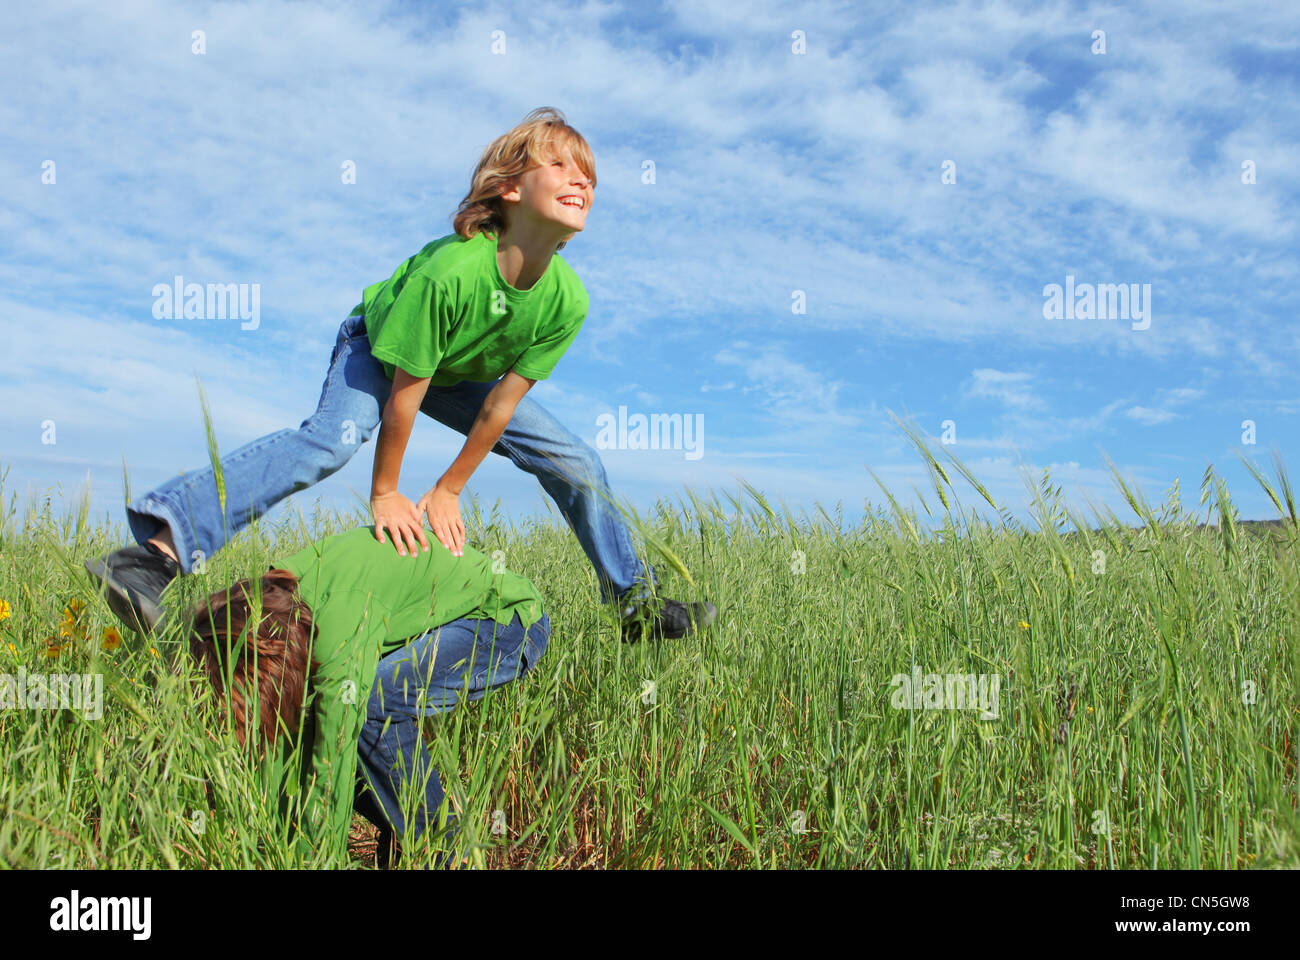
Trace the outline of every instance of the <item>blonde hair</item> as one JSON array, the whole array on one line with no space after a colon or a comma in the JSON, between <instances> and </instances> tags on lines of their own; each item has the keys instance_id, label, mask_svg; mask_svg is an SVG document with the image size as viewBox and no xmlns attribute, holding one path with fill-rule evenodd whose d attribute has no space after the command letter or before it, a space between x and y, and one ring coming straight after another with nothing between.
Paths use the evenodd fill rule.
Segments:
<instances>
[{"instance_id":1,"label":"blonde hair","mask_svg":"<svg viewBox=\"0 0 1300 960\"><path fill-rule=\"evenodd\" d=\"M504 203L499 196L509 182L533 167L547 162L546 149L551 146L568 147L576 163L590 179L593 189L596 184L595 164L591 148L581 134L569 125L560 110L549 107L541 107L531 111L520 124L495 140L485 149L472 175L470 189L453 217L454 231L466 240L481 232L498 235L506 228ZM557 251L565 246L566 241L557 245Z\"/></svg>"}]
</instances>

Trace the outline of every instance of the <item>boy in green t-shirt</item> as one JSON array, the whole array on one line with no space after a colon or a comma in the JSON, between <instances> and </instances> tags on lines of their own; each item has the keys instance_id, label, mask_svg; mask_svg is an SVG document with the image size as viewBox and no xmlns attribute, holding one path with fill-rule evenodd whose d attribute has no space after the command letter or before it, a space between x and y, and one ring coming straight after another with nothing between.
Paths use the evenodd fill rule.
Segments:
<instances>
[{"instance_id":1,"label":"boy in green t-shirt","mask_svg":"<svg viewBox=\"0 0 1300 960\"><path fill-rule=\"evenodd\" d=\"M293 492L309 487L341 468L378 427L370 503L378 542L389 536L401 557L428 550L424 516L442 545L459 557L465 545L458 494L490 450L537 477L573 530L596 571L603 603L618 601L624 639L683 636L717 616L713 603L682 603L657 596L655 571L639 562L630 532L615 506L598 453L526 394L536 381L547 378L581 329L589 304L582 282L558 253L586 221L595 186L594 160L586 140L552 108L539 108L485 149L454 219L455 232L431 243L400 265L389 279L365 288L362 300L339 330L317 411L296 430L284 430L253 442L222 458L224 501L211 468L183 474L129 504L126 514L138 544L86 563L92 575L105 585L110 605L130 626L149 631L161 616L161 593L173 579L213 553L244 525ZM417 410L467 436L455 461L416 503L398 491L399 474Z\"/></svg>"},{"instance_id":2,"label":"boy in green t-shirt","mask_svg":"<svg viewBox=\"0 0 1300 960\"><path fill-rule=\"evenodd\" d=\"M452 709L460 699L474 700L533 668L548 646L550 624L537 589L527 579L507 570L494 574L490 560L470 545L459 559L439 546L411 560L378 542L371 528L360 528L318 540L265 573L256 585L246 579L213 594L193 615L190 648L218 692L217 704L228 704L237 737L247 743L250 728L266 752L262 774L295 819L302 851L345 857L357 778L373 795L368 801L400 836L409 818L415 838L431 826L445 795L420 733L420 717ZM411 784L407 797L415 809L402 808L403 784Z\"/></svg>"}]
</instances>

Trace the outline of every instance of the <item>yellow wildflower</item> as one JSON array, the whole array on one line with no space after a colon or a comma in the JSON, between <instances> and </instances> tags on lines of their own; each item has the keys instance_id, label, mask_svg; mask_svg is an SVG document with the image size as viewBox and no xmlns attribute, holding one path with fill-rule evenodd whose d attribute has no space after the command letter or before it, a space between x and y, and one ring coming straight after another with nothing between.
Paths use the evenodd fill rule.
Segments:
<instances>
[{"instance_id":1,"label":"yellow wildflower","mask_svg":"<svg viewBox=\"0 0 1300 960\"><path fill-rule=\"evenodd\" d=\"M1023 620L1019 622L1019 627L1024 630L1029 630L1031 625L1027 622Z\"/></svg>"},{"instance_id":2,"label":"yellow wildflower","mask_svg":"<svg viewBox=\"0 0 1300 960\"><path fill-rule=\"evenodd\" d=\"M116 649L122 642L122 638L119 631L114 627L110 626L103 631L103 649L111 651Z\"/></svg>"},{"instance_id":3,"label":"yellow wildflower","mask_svg":"<svg viewBox=\"0 0 1300 960\"><path fill-rule=\"evenodd\" d=\"M56 659L59 655L62 649L63 645L59 643L55 638L48 638L45 643L45 654L50 659Z\"/></svg>"},{"instance_id":4,"label":"yellow wildflower","mask_svg":"<svg viewBox=\"0 0 1300 960\"><path fill-rule=\"evenodd\" d=\"M15 645L10 641L7 645L11 653L16 655L18 651Z\"/></svg>"},{"instance_id":5,"label":"yellow wildflower","mask_svg":"<svg viewBox=\"0 0 1300 960\"><path fill-rule=\"evenodd\" d=\"M151 655L155 657L159 657L160 656L159 652L155 648L151 646L150 651Z\"/></svg>"},{"instance_id":6,"label":"yellow wildflower","mask_svg":"<svg viewBox=\"0 0 1300 960\"><path fill-rule=\"evenodd\" d=\"M0 621L11 618L11 607L7 601L0 599Z\"/></svg>"},{"instance_id":7,"label":"yellow wildflower","mask_svg":"<svg viewBox=\"0 0 1300 960\"><path fill-rule=\"evenodd\" d=\"M79 623L80 612L85 608L85 604L74 598L63 611L63 619L59 628L59 637L67 639L75 638L82 640L85 636L85 626Z\"/></svg>"}]
</instances>

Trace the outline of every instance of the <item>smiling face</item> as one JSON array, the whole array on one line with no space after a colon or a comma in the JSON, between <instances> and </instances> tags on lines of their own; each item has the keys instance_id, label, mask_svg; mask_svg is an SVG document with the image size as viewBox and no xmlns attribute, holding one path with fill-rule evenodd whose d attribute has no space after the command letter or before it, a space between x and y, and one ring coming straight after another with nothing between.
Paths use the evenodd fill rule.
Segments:
<instances>
[{"instance_id":1,"label":"smiling face","mask_svg":"<svg viewBox=\"0 0 1300 960\"><path fill-rule=\"evenodd\" d=\"M553 146L548 149L546 162L525 171L501 197L508 204L510 225L522 225L525 221L537 228L555 230L564 239L583 229L593 200L594 189L589 178L580 168L567 148Z\"/></svg>"}]
</instances>

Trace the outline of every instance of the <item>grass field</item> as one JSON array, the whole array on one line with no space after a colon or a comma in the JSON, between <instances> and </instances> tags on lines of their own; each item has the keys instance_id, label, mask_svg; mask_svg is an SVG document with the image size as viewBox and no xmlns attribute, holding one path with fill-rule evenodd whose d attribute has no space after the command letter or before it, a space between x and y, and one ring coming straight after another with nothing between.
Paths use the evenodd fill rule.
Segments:
<instances>
[{"instance_id":1,"label":"grass field","mask_svg":"<svg viewBox=\"0 0 1300 960\"><path fill-rule=\"evenodd\" d=\"M1294 500L1279 461L1275 480L1255 474L1285 519L1259 534L1239 525L1223 481L1207 471L1202 515L1184 515L1175 497L1154 510L1115 472L1138 526L1128 526L1104 509L1085 522L1047 478L1029 479L1035 523L1023 527L1002 507L996 526L978 520L949 480L965 469L910 433L936 485L921 501L937 522L929 532L886 492L861 526L844 532L824 510L814 519L780 513L748 487L740 499L663 501L636 525L671 597L712 599L719 620L698 638L624 645L578 542L556 516L514 527L462 500L470 543L534 581L545 598L553 629L547 654L528 676L428 724L431 751L461 825L460 851L477 865L543 868L1267 868L1300 866L1297 765L1300 754L1300 569ZM171 868L292 867L285 827L258 793L252 765L229 733L208 720L209 692L174 632L148 643L123 629L88 584L81 562L127 541L125 531L91 523L84 504L66 511L0 494L0 673L103 673L105 706L98 721L71 710L0 709L0 862L15 867ZM186 605L322 535L367 521L318 511L293 523L248 528L171 599ZM949 675L986 677L995 702L955 709ZM367 836L358 817L350 861L315 865L367 867ZM896 677L927 679L909 701ZM428 847L411 849L402 866L427 864Z\"/></svg>"}]
</instances>

